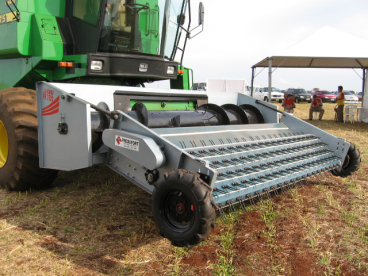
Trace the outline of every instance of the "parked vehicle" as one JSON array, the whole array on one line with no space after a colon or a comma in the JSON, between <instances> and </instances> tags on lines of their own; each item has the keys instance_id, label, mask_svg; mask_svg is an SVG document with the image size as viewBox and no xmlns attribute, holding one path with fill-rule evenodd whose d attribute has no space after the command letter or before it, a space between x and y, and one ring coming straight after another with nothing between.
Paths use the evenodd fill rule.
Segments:
<instances>
[{"instance_id":1,"label":"parked vehicle","mask_svg":"<svg viewBox=\"0 0 368 276\"><path fill-rule=\"evenodd\" d=\"M263 100L262 95L260 93L260 85L253 85L253 93L252 97L257 98L255 99ZM250 86L250 90L251 92L251 88Z\"/></svg>"},{"instance_id":2,"label":"parked vehicle","mask_svg":"<svg viewBox=\"0 0 368 276\"><path fill-rule=\"evenodd\" d=\"M280 89L273 87L271 89L271 101L278 101L280 104L284 98L284 93L282 93ZM261 90L262 96L264 101L268 101L269 94L268 91L268 87L263 87L259 90Z\"/></svg>"},{"instance_id":3,"label":"parked vehicle","mask_svg":"<svg viewBox=\"0 0 368 276\"><path fill-rule=\"evenodd\" d=\"M359 101L359 97L351 91L345 90L343 90L345 98L345 100L350 101ZM330 92L332 93L337 97L339 95L339 91L332 91L334 92Z\"/></svg>"},{"instance_id":4,"label":"parked vehicle","mask_svg":"<svg viewBox=\"0 0 368 276\"><path fill-rule=\"evenodd\" d=\"M191 90L205 91L207 90L207 86L206 82L201 82L199 83L194 83L193 85L193 89Z\"/></svg>"},{"instance_id":5,"label":"parked vehicle","mask_svg":"<svg viewBox=\"0 0 368 276\"><path fill-rule=\"evenodd\" d=\"M247 86L246 84L244 94L248 95L249 97L251 94L251 88L248 84Z\"/></svg>"},{"instance_id":6,"label":"parked vehicle","mask_svg":"<svg viewBox=\"0 0 368 276\"><path fill-rule=\"evenodd\" d=\"M363 92L359 92L357 93L358 101L362 101L363 97Z\"/></svg>"},{"instance_id":7,"label":"parked vehicle","mask_svg":"<svg viewBox=\"0 0 368 276\"><path fill-rule=\"evenodd\" d=\"M358 101L359 99L356 95L349 91L343 91L344 93L345 100L350 101Z\"/></svg>"},{"instance_id":8,"label":"parked vehicle","mask_svg":"<svg viewBox=\"0 0 368 276\"><path fill-rule=\"evenodd\" d=\"M259 100L268 101L268 92L263 92L262 87L259 85L253 85L253 97Z\"/></svg>"},{"instance_id":9,"label":"parked vehicle","mask_svg":"<svg viewBox=\"0 0 368 276\"><path fill-rule=\"evenodd\" d=\"M289 94L293 95L295 98L295 102L298 103L304 101L311 102L312 96L308 93L307 93L305 89L299 88L289 88L286 93Z\"/></svg>"},{"instance_id":10,"label":"parked vehicle","mask_svg":"<svg viewBox=\"0 0 368 276\"><path fill-rule=\"evenodd\" d=\"M319 91L314 91L316 92L312 95L318 95L316 96L322 100L322 102L336 102L337 95L332 94L332 92L325 90L317 90Z\"/></svg>"}]
</instances>

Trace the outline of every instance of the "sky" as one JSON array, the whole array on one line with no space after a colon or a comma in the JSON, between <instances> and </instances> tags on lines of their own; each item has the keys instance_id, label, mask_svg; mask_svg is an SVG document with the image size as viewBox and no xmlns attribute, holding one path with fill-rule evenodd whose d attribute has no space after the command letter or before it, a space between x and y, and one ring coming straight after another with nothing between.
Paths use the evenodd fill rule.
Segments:
<instances>
[{"instance_id":1,"label":"sky","mask_svg":"<svg viewBox=\"0 0 368 276\"><path fill-rule=\"evenodd\" d=\"M184 66L194 69L194 82L202 82L212 78L245 79L250 84L252 71L250 67L268 56L276 54L311 35L324 26L329 26L368 41L368 0L255 0L251 1L237 0L220 1L216 0L202 0L205 8L205 20L203 32L188 42L183 62ZM362 91L362 69L305 69L279 68L273 74L273 86L282 89L295 87L307 89L317 88L336 91L338 85L343 85L346 90ZM257 68L255 84L268 86L268 68L259 73L261 68ZM191 0L192 18L192 26L196 26L199 1ZM336 41L336 43L349 43L349 41Z\"/></svg>"}]
</instances>

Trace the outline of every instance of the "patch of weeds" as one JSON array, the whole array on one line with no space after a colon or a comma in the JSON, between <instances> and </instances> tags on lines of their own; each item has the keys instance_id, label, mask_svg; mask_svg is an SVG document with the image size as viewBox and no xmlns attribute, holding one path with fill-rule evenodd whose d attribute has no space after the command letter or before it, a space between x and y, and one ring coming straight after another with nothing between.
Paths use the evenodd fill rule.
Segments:
<instances>
[{"instance_id":1,"label":"patch of weeds","mask_svg":"<svg viewBox=\"0 0 368 276\"><path fill-rule=\"evenodd\" d=\"M324 252L326 253L322 253L320 256L319 263L326 266L330 265L331 259L331 252Z\"/></svg>"},{"instance_id":2,"label":"patch of weeds","mask_svg":"<svg viewBox=\"0 0 368 276\"><path fill-rule=\"evenodd\" d=\"M62 209L61 211L62 213L60 218L60 222L63 223L68 216L69 214L68 209Z\"/></svg>"},{"instance_id":3,"label":"patch of weeds","mask_svg":"<svg viewBox=\"0 0 368 276\"><path fill-rule=\"evenodd\" d=\"M234 276L235 266L232 264L233 260L231 255L229 259L226 255L227 254L223 255L222 253L218 253L219 259L214 271L214 275L227 276Z\"/></svg>"},{"instance_id":4,"label":"patch of weeds","mask_svg":"<svg viewBox=\"0 0 368 276\"><path fill-rule=\"evenodd\" d=\"M260 209L262 220L267 224L272 224L275 218L279 216L280 214L274 211L272 201L268 200L266 201L260 205Z\"/></svg>"},{"instance_id":5,"label":"patch of weeds","mask_svg":"<svg viewBox=\"0 0 368 276\"><path fill-rule=\"evenodd\" d=\"M128 241L130 245L131 246L137 244L137 241L138 243L141 239L141 235L140 237L136 232L131 232L129 238L128 236Z\"/></svg>"},{"instance_id":6,"label":"patch of weeds","mask_svg":"<svg viewBox=\"0 0 368 276\"><path fill-rule=\"evenodd\" d=\"M237 214L231 213L225 215L226 219L225 224L225 230L219 238L221 246L221 249L216 252L219 258L218 263L214 265L214 275L234 275L235 267L233 264L233 243L235 238L233 229L235 224L238 219Z\"/></svg>"},{"instance_id":7,"label":"patch of weeds","mask_svg":"<svg viewBox=\"0 0 368 276\"><path fill-rule=\"evenodd\" d=\"M262 259L255 253L251 253L253 254L249 254L246 258L247 260L252 261L259 261ZM248 261L247 263L249 263Z\"/></svg>"},{"instance_id":8,"label":"patch of weeds","mask_svg":"<svg viewBox=\"0 0 368 276\"><path fill-rule=\"evenodd\" d=\"M170 264L168 267L168 271L167 269L166 274L171 275L183 275L183 273L181 267L181 263L180 263L183 257L188 254L188 248L186 247L173 247L173 250L170 251L173 253L170 257Z\"/></svg>"},{"instance_id":9,"label":"patch of weeds","mask_svg":"<svg viewBox=\"0 0 368 276\"><path fill-rule=\"evenodd\" d=\"M181 258L188 254L188 248L186 247L175 247L174 250L174 252L176 256L176 258Z\"/></svg>"},{"instance_id":10,"label":"patch of weeds","mask_svg":"<svg viewBox=\"0 0 368 276\"><path fill-rule=\"evenodd\" d=\"M359 217L360 219L361 213L360 211L361 210L353 208L355 209L351 211L345 210L347 209L342 209L342 213L341 218L347 222L350 228L351 227L352 227L354 222L358 221Z\"/></svg>"},{"instance_id":11,"label":"patch of weeds","mask_svg":"<svg viewBox=\"0 0 368 276\"><path fill-rule=\"evenodd\" d=\"M43 200L41 200L41 201L38 205L39 208L43 208L47 206L49 203L49 198L47 197Z\"/></svg>"},{"instance_id":12,"label":"patch of weeds","mask_svg":"<svg viewBox=\"0 0 368 276\"><path fill-rule=\"evenodd\" d=\"M228 213L223 213L222 220L219 216L217 219L222 221L222 223L229 227L233 227L234 225L238 220L238 216L240 212L233 212L229 211Z\"/></svg>"},{"instance_id":13,"label":"patch of weeds","mask_svg":"<svg viewBox=\"0 0 368 276\"><path fill-rule=\"evenodd\" d=\"M306 239L306 242L314 249L317 247L318 243L316 238L314 237L310 237Z\"/></svg>"},{"instance_id":14,"label":"patch of weeds","mask_svg":"<svg viewBox=\"0 0 368 276\"><path fill-rule=\"evenodd\" d=\"M282 260L280 264L277 259L271 256L271 272L274 274L279 275L285 271L285 260Z\"/></svg>"},{"instance_id":15,"label":"patch of weeds","mask_svg":"<svg viewBox=\"0 0 368 276\"><path fill-rule=\"evenodd\" d=\"M355 190L354 192L359 199L362 200L366 200L367 198L367 192L359 185L358 185Z\"/></svg>"},{"instance_id":16,"label":"patch of weeds","mask_svg":"<svg viewBox=\"0 0 368 276\"><path fill-rule=\"evenodd\" d=\"M64 226L64 233L66 234L75 232L73 230L66 226L65 228Z\"/></svg>"},{"instance_id":17,"label":"patch of weeds","mask_svg":"<svg viewBox=\"0 0 368 276\"><path fill-rule=\"evenodd\" d=\"M274 225L274 221L280 214L274 211L272 203L272 201L268 200L266 201L265 201L259 205L259 210L261 213L261 217L262 221L266 224L266 228L263 232L269 243L274 244L275 244L275 240L276 229Z\"/></svg>"},{"instance_id":18,"label":"patch of weeds","mask_svg":"<svg viewBox=\"0 0 368 276\"><path fill-rule=\"evenodd\" d=\"M330 207L333 207L339 209L339 205L337 201L337 200L334 199L331 191L329 191L325 193L326 199L327 202Z\"/></svg>"},{"instance_id":19,"label":"patch of weeds","mask_svg":"<svg viewBox=\"0 0 368 276\"><path fill-rule=\"evenodd\" d=\"M130 264L126 264L128 265L120 265L118 272L118 275L131 275L133 271L132 272L132 268Z\"/></svg>"},{"instance_id":20,"label":"patch of weeds","mask_svg":"<svg viewBox=\"0 0 368 276\"><path fill-rule=\"evenodd\" d=\"M361 258L359 257L355 257L353 260L354 265L360 270L363 271L367 271L368 264Z\"/></svg>"},{"instance_id":21,"label":"patch of weeds","mask_svg":"<svg viewBox=\"0 0 368 276\"><path fill-rule=\"evenodd\" d=\"M342 274L341 269L341 265L342 267L341 263L335 270L332 275L330 271L328 272L328 276L341 276L345 274Z\"/></svg>"},{"instance_id":22,"label":"patch of weeds","mask_svg":"<svg viewBox=\"0 0 368 276\"><path fill-rule=\"evenodd\" d=\"M58 197L61 191L57 188L56 187L55 192L52 197L54 201L55 200L58 198Z\"/></svg>"},{"instance_id":23,"label":"patch of weeds","mask_svg":"<svg viewBox=\"0 0 368 276\"><path fill-rule=\"evenodd\" d=\"M307 233L306 242L311 245L312 248L315 249L318 247L319 242L320 234L319 235L320 225L314 220L310 220L302 215L300 214L299 213L299 217L304 226L307 228Z\"/></svg>"},{"instance_id":24,"label":"patch of weeds","mask_svg":"<svg viewBox=\"0 0 368 276\"><path fill-rule=\"evenodd\" d=\"M325 208L324 204L320 203L319 202L317 209L318 216L319 215L323 215L327 214L325 212L324 206Z\"/></svg>"},{"instance_id":25,"label":"patch of weeds","mask_svg":"<svg viewBox=\"0 0 368 276\"><path fill-rule=\"evenodd\" d=\"M173 253L173 258L171 258L169 269L167 272L170 275L183 275L181 268L181 263L182 258L188 255L188 248L186 247L174 247L172 251Z\"/></svg>"},{"instance_id":26,"label":"patch of weeds","mask_svg":"<svg viewBox=\"0 0 368 276\"><path fill-rule=\"evenodd\" d=\"M292 197L296 204L297 205L301 205L302 203L302 199L300 195L297 187L294 187L293 189L292 187L290 192Z\"/></svg>"},{"instance_id":27,"label":"patch of weeds","mask_svg":"<svg viewBox=\"0 0 368 276\"><path fill-rule=\"evenodd\" d=\"M348 189L354 192L358 186L357 182L353 180L350 178L344 178L343 180L347 186Z\"/></svg>"},{"instance_id":28,"label":"patch of weeds","mask_svg":"<svg viewBox=\"0 0 368 276\"><path fill-rule=\"evenodd\" d=\"M366 227L359 227L355 229L357 233L357 236L362 240L365 245L367 245L367 238L368 232Z\"/></svg>"},{"instance_id":29,"label":"patch of weeds","mask_svg":"<svg viewBox=\"0 0 368 276\"><path fill-rule=\"evenodd\" d=\"M36 213L38 209L37 206L36 206L32 208L29 206L28 209L28 215L31 216Z\"/></svg>"}]
</instances>

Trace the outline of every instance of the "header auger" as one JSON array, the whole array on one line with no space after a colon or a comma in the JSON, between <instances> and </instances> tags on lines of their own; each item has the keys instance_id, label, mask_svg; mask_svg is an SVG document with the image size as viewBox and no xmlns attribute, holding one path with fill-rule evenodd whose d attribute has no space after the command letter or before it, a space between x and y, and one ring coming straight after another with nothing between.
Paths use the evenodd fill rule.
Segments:
<instances>
[{"instance_id":1,"label":"header auger","mask_svg":"<svg viewBox=\"0 0 368 276\"><path fill-rule=\"evenodd\" d=\"M360 164L360 155L355 146L295 117L284 114L280 122L279 112L274 105L260 101L242 94L204 93L188 90L191 86L191 70L174 61L177 51L184 53L187 39L190 35L190 1L87 0L79 1L66 0L40 1L13 0L0 7L1 18L0 33L12 34L0 46L0 160L0 184L11 191L45 187L55 179L59 170L74 170L102 163L152 195L152 209L155 221L163 236L178 246L193 246L206 239L214 226L216 211L222 214L225 209L234 210L236 204L244 209L245 205L265 196L276 195L294 185L299 185L328 172L344 177L356 171ZM144 88L144 83L165 79L171 82L172 90ZM199 10L199 24L203 24L203 4ZM183 33L185 44L178 46ZM9 7L17 13L12 18ZM185 17L187 7L189 16Z\"/></svg>"}]
</instances>

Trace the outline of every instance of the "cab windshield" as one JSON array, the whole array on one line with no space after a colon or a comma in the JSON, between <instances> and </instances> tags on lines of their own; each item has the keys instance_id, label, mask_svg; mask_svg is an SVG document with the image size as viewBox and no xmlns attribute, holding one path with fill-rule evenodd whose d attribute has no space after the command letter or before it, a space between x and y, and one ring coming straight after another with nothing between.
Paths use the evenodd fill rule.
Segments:
<instances>
[{"instance_id":1,"label":"cab windshield","mask_svg":"<svg viewBox=\"0 0 368 276\"><path fill-rule=\"evenodd\" d=\"M303 89L296 89L295 92L296 94L300 94L305 93L307 92Z\"/></svg>"},{"instance_id":2,"label":"cab windshield","mask_svg":"<svg viewBox=\"0 0 368 276\"><path fill-rule=\"evenodd\" d=\"M167 58L173 56L172 54L175 50L175 46L180 35L180 28L178 28L178 19L181 13L185 13L187 0L107 0L106 4L101 13L102 22L98 52L129 53L156 55Z\"/></svg>"}]
</instances>

